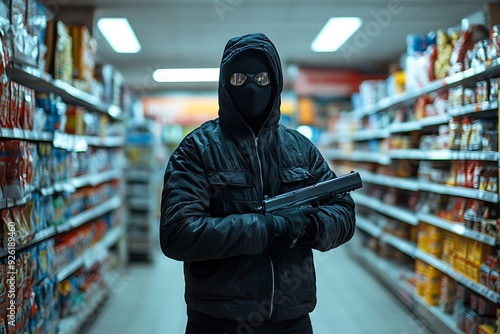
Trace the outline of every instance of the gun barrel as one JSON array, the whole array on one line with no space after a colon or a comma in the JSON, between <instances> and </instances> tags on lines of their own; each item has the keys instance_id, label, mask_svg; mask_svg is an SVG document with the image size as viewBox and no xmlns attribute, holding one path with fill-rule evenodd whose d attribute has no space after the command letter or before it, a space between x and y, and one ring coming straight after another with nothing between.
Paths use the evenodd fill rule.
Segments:
<instances>
[{"instance_id":1,"label":"gun barrel","mask_svg":"<svg viewBox=\"0 0 500 334\"><path fill-rule=\"evenodd\" d=\"M358 172L352 172L333 179L325 181L306 187L295 190L264 200L263 204L266 212L272 212L281 209L295 206L324 199L333 196L355 190L362 187L362 181Z\"/></svg>"}]
</instances>

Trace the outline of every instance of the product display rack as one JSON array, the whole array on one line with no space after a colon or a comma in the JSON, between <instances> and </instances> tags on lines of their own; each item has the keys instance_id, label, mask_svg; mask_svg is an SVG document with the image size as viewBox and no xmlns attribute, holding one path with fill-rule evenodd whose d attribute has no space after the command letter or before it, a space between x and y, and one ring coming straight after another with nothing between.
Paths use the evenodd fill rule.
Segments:
<instances>
[{"instance_id":1,"label":"product display rack","mask_svg":"<svg viewBox=\"0 0 500 334\"><path fill-rule=\"evenodd\" d=\"M89 269L107 260L111 248L115 249L119 264L120 271L124 268L127 257L127 248L122 206L124 193L122 157L125 141L121 135L103 136L90 136L67 134L58 131L54 132L0 128L0 139L4 140L9 139L21 140L33 143L45 142L55 147L71 152L85 152L91 147L116 150L118 162L112 169L98 172L94 172L55 182L48 187L33 189L42 196L50 196L63 191L72 193L79 189L99 186L111 182L118 182L119 186L113 196L106 200L73 216L58 224L47 227L33 234L29 240L16 247L16 253L21 253L27 251L43 242L56 238L60 235L74 231L88 223L114 212L116 215L114 225L102 238L99 242L93 245L77 258L49 275L50 279L59 284L68 279L80 269ZM43 73L37 69L24 66L17 66L14 61L12 67L6 68L10 80L41 93L51 93L61 98L63 102L83 107L90 112L95 112L104 115L114 122L123 122L122 110L117 106L104 104L96 97L79 90L60 80L51 79L49 75ZM88 301L81 304L83 308L76 316L59 319L57 325L59 333L78 333L89 319L110 296L109 289L96 287L84 298ZM21 199L0 198L0 210L23 206L33 198L30 193ZM9 253L5 250L0 253L0 260L6 260Z\"/></svg>"},{"instance_id":2,"label":"product display rack","mask_svg":"<svg viewBox=\"0 0 500 334\"><path fill-rule=\"evenodd\" d=\"M126 150L127 166L124 173L126 183L127 231L129 256L133 259L142 259L148 262L152 260L153 253L155 243L154 238L158 229L158 206L159 200L156 189L158 183L157 176L159 169L155 163L155 149L156 141L154 133L154 125L153 121L147 120L145 122L135 123L130 123L127 130Z\"/></svg>"},{"instance_id":3,"label":"product display rack","mask_svg":"<svg viewBox=\"0 0 500 334\"><path fill-rule=\"evenodd\" d=\"M438 306L432 306L415 291L415 287L407 282L420 278L406 266L401 267L363 245L362 240L371 240L371 244L388 246L396 252L400 252L409 258L423 262L438 270L473 292L496 304L500 304L500 294L459 271L449 263L420 249L414 237L409 240L385 231L383 227L372 217L373 213L398 221L398 224L409 225L409 229L416 232L422 224L430 225L452 234L496 248L498 244L498 238L467 227L462 223L456 223L425 212L384 202L361 189L351 194L358 208L357 229L363 233L347 244L350 254L378 277L393 292L430 328L437 333L449 333L464 334L462 330L457 327L454 315L447 314ZM394 136L429 130L448 123L452 117L469 116L480 119L495 119L498 124L498 101L490 101L449 108L444 115L431 116L414 121L385 123L381 129L369 129L340 134L326 134L320 144L323 155L339 173L355 170L359 172L365 186L375 186L383 189L405 191L418 194L427 193L447 195L482 201L495 204L499 203L499 193L443 184L411 178L380 174L364 168L368 165L386 167L405 161L412 168L417 168L422 161L441 163L449 163L473 160L500 166L499 153L494 151L426 150L409 148L401 149L390 149L386 144L377 144L379 149L375 152L373 143L389 140ZM358 120L391 111L397 108L411 107L420 96L461 85L472 85L478 81L500 76L500 66L498 60L491 65L473 68L432 83L421 89L381 100L373 105L354 110L351 114L353 119ZM357 150L355 145L371 142L371 150Z\"/></svg>"}]
</instances>

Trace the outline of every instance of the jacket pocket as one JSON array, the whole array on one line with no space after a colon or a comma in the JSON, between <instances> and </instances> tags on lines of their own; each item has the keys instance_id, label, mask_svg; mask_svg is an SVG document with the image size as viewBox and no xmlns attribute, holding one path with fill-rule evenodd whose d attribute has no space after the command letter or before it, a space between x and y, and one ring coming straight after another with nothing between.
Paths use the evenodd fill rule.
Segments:
<instances>
[{"instance_id":1,"label":"jacket pocket","mask_svg":"<svg viewBox=\"0 0 500 334\"><path fill-rule=\"evenodd\" d=\"M306 186L310 184L310 180L312 180L312 176L308 169L303 167L282 167L279 171L280 178L282 182L281 193L297 189Z\"/></svg>"},{"instance_id":2,"label":"jacket pocket","mask_svg":"<svg viewBox=\"0 0 500 334\"><path fill-rule=\"evenodd\" d=\"M210 185L214 185L222 187L235 187L239 188L244 187L250 187L252 183L252 177L250 173L246 171L218 171L216 172L209 172L207 175L208 180Z\"/></svg>"},{"instance_id":3,"label":"jacket pocket","mask_svg":"<svg viewBox=\"0 0 500 334\"><path fill-rule=\"evenodd\" d=\"M216 171L214 172L209 172L207 175L209 186L209 194L211 201L211 209L215 215L226 215L230 213L249 212L249 210L251 199L255 199L253 183L253 176L247 171Z\"/></svg>"}]
</instances>

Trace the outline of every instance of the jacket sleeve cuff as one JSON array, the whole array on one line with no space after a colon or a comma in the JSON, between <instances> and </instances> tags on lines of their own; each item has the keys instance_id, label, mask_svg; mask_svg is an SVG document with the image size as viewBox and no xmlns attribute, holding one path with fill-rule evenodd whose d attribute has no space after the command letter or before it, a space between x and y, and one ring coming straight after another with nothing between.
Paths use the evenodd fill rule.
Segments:
<instances>
[{"instance_id":1,"label":"jacket sleeve cuff","mask_svg":"<svg viewBox=\"0 0 500 334\"><path fill-rule=\"evenodd\" d=\"M305 245L312 245L316 241L319 234L319 225L317 221L317 219L315 215L311 215L310 221L311 221L306 228L305 231L304 235L300 238L300 242Z\"/></svg>"},{"instance_id":2,"label":"jacket sleeve cuff","mask_svg":"<svg viewBox=\"0 0 500 334\"><path fill-rule=\"evenodd\" d=\"M267 229L268 237L268 244L271 244L274 240L276 233L277 228L276 224L277 224L275 219L272 214L267 214L263 215L265 225Z\"/></svg>"}]
</instances>

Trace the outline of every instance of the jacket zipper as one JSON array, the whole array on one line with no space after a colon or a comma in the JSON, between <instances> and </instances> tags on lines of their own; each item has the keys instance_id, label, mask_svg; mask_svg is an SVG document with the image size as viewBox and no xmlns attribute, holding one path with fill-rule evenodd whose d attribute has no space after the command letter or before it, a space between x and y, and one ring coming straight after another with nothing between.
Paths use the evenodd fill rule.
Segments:
<instances>
[{"instance_id":1,"label":"jacket zipper","mask_svg":"<svg viewBox=\"0 0 500 334\"><path fill-rule=\"evenodd\" d=\"M269 257L271 269L272 279L271 303L268 318L271 318L272 315L274 310L274 306L275 286L275 281L274 264L270 253L269 252ZM259 140L258 137L254 136L254 142L257 159L259 167L260 182L262 195L261 197L263 198L263 187L264 189L262 170L262 165L259 154L258 149L258 144Z\"/></svg>"}]
</instances>

